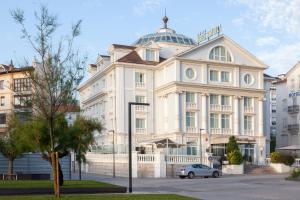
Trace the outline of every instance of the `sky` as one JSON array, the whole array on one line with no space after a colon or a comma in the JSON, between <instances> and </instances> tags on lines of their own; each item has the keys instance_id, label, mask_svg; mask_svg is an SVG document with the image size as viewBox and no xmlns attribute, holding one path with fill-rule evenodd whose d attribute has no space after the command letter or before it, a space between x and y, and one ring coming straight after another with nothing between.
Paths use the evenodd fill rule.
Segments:
<instances>
[{"instance_id":1,"label":"sky","mask_svg":"<svg viewBox=\"0 0 300 200\"><path fill-rule=\"evenodd\" d=\"M41 5L47 6L50 12L57 15L60 26L55 35L64 37L70 32L72 24L82 19L82 29L80 37L75 42L75 47L79 49L82 55L88 55L88 63L94 63L98 54L106 54L110 44L115 43L130 45L142 35L155 32L162 27L162 18L166 9L169 20L168 26L177 32L196 39L198 33L215 26L221 24L224 33L268 65L267 73L274 76L285 73L300 60L300 0L214 0L186 0L182 1L176 0L53 0L49 1L43 0L0 0L0 63L9 65L11 58L15 65L22 64L26 60L32 61L34 53L28 42L21 38L20 28L11 17L10 10L18 8L24 10L25 14L26 24L30 32L34 33L34 11L38 11Z\"/></svg>"}]
</instances>

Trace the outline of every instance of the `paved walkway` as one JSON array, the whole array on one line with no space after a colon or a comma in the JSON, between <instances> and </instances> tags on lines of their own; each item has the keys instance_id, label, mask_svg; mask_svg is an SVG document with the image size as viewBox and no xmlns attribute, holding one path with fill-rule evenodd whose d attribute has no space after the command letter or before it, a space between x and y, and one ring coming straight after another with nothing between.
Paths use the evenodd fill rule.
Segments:
<instances>
[{"instance_id":1,"label":"paved walkway","mask_svg":"<svg viewBox=\"0 0 300 200\"><path fill-rule=\"evenodd\" d=\"M208 179L200 178L192 179L164 178L159 179L151 178L139 178L133 180L133 193L174 193L203 199L204 200L296 200L300 199L300 182L289 181L283 180L287 175L277 175L258 175L224 176L220 178L206 178ZM83 179L88 179L102 181L124 186L128 186L128 178L115 178L92 174L82 174ZM78 176L74 174L72 177L76 178Z\"/></svg>"}]
</instances>

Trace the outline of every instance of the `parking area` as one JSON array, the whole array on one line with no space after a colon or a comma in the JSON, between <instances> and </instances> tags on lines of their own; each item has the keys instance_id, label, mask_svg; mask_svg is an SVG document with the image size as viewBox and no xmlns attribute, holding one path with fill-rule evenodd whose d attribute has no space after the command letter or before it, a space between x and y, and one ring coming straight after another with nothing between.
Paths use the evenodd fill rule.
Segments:
<instances>
[{"instance_id":1,"label":"parking area","mask_svg":"<svg viewBox=\"0 0 300 200\"><path fill-rule=\"evenodd\" d=\"M250 200L292 200L299 199L300 193L300 182L288 181L284 179L287 175L281 175L254 175L228 176L224 176L220 178L200 178L190 179L168 178L161 179L149 178L139 178L133 180L133 191L136 193L175 193L202 199L205 200ZM115 178L92 174L83 174L83 179L89 179L103 181L124 186L128 185L128 178ZM72 177L77 178L76 173Z\"/></svg>"}]
</instances>

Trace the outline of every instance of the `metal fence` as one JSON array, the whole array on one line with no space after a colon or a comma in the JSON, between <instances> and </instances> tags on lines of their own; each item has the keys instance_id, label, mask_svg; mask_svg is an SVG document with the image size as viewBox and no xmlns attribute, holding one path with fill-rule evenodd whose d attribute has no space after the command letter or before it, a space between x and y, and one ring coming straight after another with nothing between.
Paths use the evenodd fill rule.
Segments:
<instances>
[{"instance_id":1,"label":"metal fence","mask_svg":"<svg viewBox=\"0 0 300 200\"><path fill-rule=\"evenodd\" d=\"M39 153L27 153L23 154L14 161L14 173L17 174L50 174L51 178L51 167L49 162L42 159L41 154ZM60 162L64 176L64 179L71 179L71 158L69 154L61 159L60 158ZM7 173L8 161L1 153L0 155L0 174L5 174Z\"/></svg>"}]
</instances>

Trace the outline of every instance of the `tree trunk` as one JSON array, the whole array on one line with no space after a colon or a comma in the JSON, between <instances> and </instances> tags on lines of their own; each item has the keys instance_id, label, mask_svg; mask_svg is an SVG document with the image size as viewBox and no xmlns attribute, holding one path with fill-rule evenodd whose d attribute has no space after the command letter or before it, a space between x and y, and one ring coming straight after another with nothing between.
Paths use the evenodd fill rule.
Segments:
<instances>
[{"instance_id":1,"label":"tree trunk","mask_svg":"<svg viewBox=\"0 0 300 200\"><path fill-rule=\"evenodd\" d=\"M14 159L10 158L8 160L8 179L11 180L12 180L13 168L13 163Z\"/></svg>"},{"instance_id":2,"label":"tree trunk","mask_svg":"<svg viewBox=\"0 0 300 200\"><path fill-rule=\"evenodd\" d=\"M62 186L63 186L64 182L64 178L63 173L62 171L60 162L58 161L59 176L59 185Z\"/></svg>"},{"instance_id":3,"label":"tree trunk","mask_svg":"<svg viewBox=\"0 0 300 200\"><path fill-rule=\"evenodd\" d=\"M81 160L79 160L78 163L79 167L78 165L79 169L79 180L81 180Z\"/></svg>"}]
</instances>

